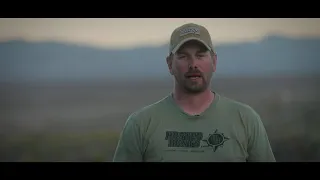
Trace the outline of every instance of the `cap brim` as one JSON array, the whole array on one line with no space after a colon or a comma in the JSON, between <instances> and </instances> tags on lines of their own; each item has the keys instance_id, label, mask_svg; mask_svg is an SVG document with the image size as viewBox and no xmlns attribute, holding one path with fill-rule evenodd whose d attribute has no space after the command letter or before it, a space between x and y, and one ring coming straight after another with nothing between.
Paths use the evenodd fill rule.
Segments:
<instances>
[{"instance_id":1,"label":"cap brim","mask_svg":"<svg viewBox=\"0 0 320 180\"><path fill-rule=\"evenodd\" d=\"M189 41L194 40L195 40L201 43L210 51L211 51L211 48L202 40L198 38L194 37L191 37L187 38L181 41L171 52L171 53L175 54L179 49L182 45Z\"/></svg>"}]
</instances>

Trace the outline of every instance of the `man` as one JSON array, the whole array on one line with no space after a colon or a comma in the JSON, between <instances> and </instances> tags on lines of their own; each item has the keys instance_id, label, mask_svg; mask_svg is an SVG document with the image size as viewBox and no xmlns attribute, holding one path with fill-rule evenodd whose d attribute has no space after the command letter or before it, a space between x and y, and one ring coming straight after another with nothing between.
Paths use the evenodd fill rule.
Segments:
<instances>
[{"instance_id":1,"label":"man","mask_svg":"<svg viewBox=\"0 0 320 180\"><path fill-rule=\"evenodd\" d=\"M224 97L215 92L210 89L210 83L212 75L216 70L217 60L217 56L214 50L209 32L205 27L191 23L176 28L171 36L169 54L167 58L167 63L169 71L174 77L174 88L171 94L155 103L145 107L135 112L129 116L120 137L114 158L114 162L143 162L160 161L164 162L173 161L180 162L184 161L195 162L215 162L219 161L230 162L260 161L275 161L275 159L264 126L258 114L249 106Z\"/></svg>"}]
</instances>

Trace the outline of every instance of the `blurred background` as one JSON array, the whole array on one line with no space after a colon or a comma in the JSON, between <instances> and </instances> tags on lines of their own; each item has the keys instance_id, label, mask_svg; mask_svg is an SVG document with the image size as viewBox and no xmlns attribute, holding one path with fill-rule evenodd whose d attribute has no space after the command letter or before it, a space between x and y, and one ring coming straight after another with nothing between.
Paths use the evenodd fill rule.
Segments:
<instances>
[{"instance_id":1,"label":"blurred background","mask_svg":"<svg viewBox=\"0 0 320 180\"><path fill-rule=\"evenodd\" d=\"M319 96L320 84L320 19L156 19L45 19L38 19L0 19L0 161L111 161L115 150L120 133L129 114L140 108L156 101L171 93L173 80L168 72L165 59L168 52L168 42L173 29L185 23L193 22L207 27L212 37L218 56L217 72L212 81L212 88L221 94L252 106L260 115L268 133L277 161L320 161L320 100Z\"/></svg>"}]
</instances>

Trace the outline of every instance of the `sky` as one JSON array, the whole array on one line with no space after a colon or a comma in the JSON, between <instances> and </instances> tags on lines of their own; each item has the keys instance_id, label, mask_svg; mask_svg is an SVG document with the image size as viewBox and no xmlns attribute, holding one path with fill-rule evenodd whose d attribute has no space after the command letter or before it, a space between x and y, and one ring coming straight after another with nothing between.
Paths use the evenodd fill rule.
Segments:
<instances>
[{"instance_id":1,"label":"sky","mask_svg":"<svg viewBox=\"0 0 320 180\"><path fill-rule=\"evenodd\" d=\"M294 37L303 37L307 36L312 37L320 37L320 18L311 18L305 19L291 18L287 19L275 18L266 19L252 18L232 18L218 19L214 18L208 19L157 18L141 18L137 19L133 18L77 18L73 19L67 18L35 18L31 19L27 18L18 19L12 18L0 19L0 42L17 39L22 39L28 41L54 41L88 45L109 48L127 48L146 45L155 46L166 44L169 40L171 34L174 29L182 24L191 22L205 26L210 33L214 44L233 43L247 41L256 41L262 38L266 35L273 34Z\"/></svg>"}]
</instances>

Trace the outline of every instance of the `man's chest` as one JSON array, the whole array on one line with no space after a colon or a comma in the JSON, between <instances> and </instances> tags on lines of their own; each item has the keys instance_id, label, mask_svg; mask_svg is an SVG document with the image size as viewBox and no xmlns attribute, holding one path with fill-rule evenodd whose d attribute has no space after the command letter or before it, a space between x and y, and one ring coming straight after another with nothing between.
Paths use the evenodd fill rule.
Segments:
<instances>
[{"instance_id":1,"label":"man's chest","mask_svg":"<svg viewBox=\"0 0 320 180\"><path fill-rule=\"evenodd\" d=\"M244 129L233 124L227 123L215 123L212 121L206 121L202 122L181 124L177 123L161 123L152 133L149 137L144 157L146 161L177 161L175 162L187 161L191 162L194 161L209 162L220 161L245 161L247 156L246 149L246 138Z\"/></svg>"}]
</instances>

